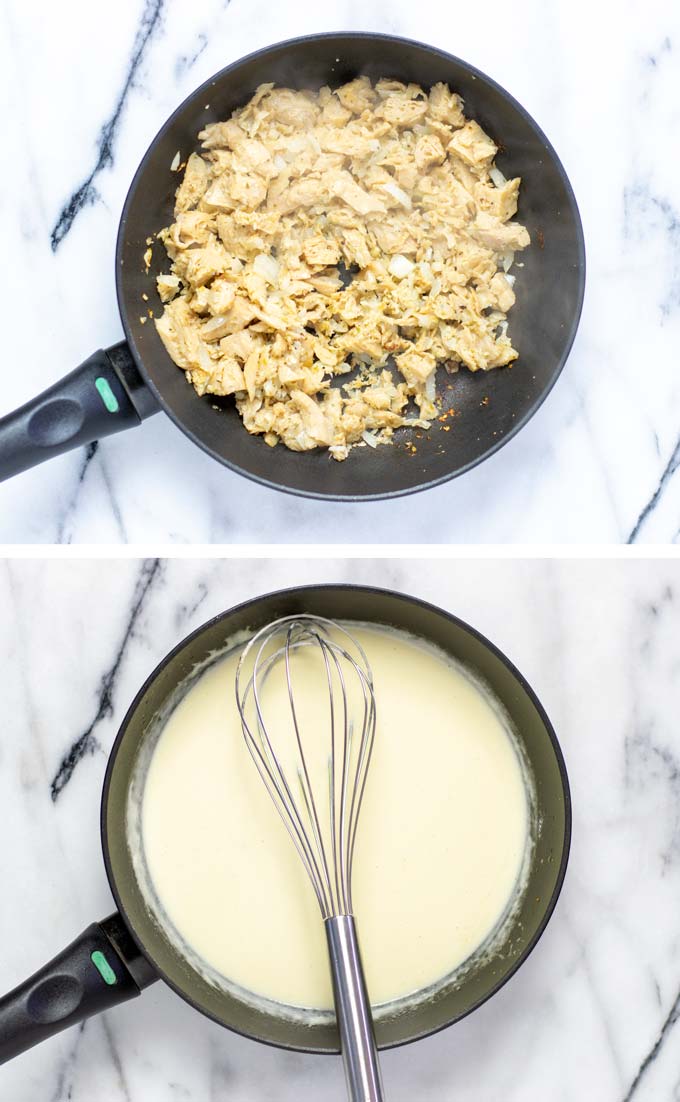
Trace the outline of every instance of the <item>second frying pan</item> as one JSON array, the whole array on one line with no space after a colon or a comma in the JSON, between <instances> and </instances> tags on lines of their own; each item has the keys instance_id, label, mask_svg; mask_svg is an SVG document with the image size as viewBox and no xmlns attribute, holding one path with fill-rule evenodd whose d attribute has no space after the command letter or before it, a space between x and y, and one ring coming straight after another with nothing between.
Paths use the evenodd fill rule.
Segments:
<instances>
[{"instance_id":1,"label":"second frying pan","mask_svg":"<svg viewBox=\"0 0 680 1102\"><path fill-rule=\"evenodd\" d=\"M397 496L439 484L473 467L512 437L534 414L558 378L575 337L584 294L585 266L582 227L573 193L556 152L528 113L493 80L459 59L427 45L381 34L333 33L294 39L256 52L224 69L189 96L157 134L137 171L122 212L116 254L116 284L126 341L95 354L38 398L0 420L0 479L7 478L62 452L135 425L162 409L191 440L222 464L268 486L309 497L356 501ZM518 217L529 229L533 245L524 252L515 287L517 302L510 315L510 332L520 357L512 368L472 374L464 370L442 383L444 408L455 407L456 417L422 435L401 429L393 446L353 449L345 462L332 461L326 450L294 454L281 445L273 449L245 431L231 399L199 398L167 354L146 311L162 312L154 277L168 267L163 248L156 243L149 272L142 263L147 239L173 220L174 193L179 179L169 168L178 150L184 160L198 146L197 133L207 123L226 118L265 81L300 88L340 85L360 74L431 85L442 80L463 96L467 114L478 121L500 146L497 165L507 177L523 177Z\"/></svg>"},{"instance_id":2,"label":"second frying pan","mask_svg":"<svg viewBox=\"0 0 680 1102\"><path fill-rule=\"evenodd\" d=\"M188 687L197 671L218 654L238 632L250 634L277 617L306 613L396 627L426 639L455 658L489 686L508 714L533 781L535 796L533 841L527 882L498 950L475 955L451 981L431 998L378 1015L375 1025L378 1046L385 1048L410 1042L460 1020L499 990L529 955L548 922L563 884L570 842L571 814L567 775L555 733L534 692L506 657L471 627L440 609L400 593L354 586L328 585L273 592L222 613L186 638L160 664L140 690L122 724L111 753L104 783L101 824L104 861L119 913L91 926L46 967L0 1000L0 1062L9 1059L69 1025L134 996L155 979L161 978L191 1005L220 1024L261 1042L320 1054L339 1051L335 1022L323 1018L293 1019L257 1008L231 988L217 987L184 956L160 920L151 911L137 873L128 838L130 807L137 808L139 768L159 731L159 722L177 702L177 686Z\"/></svg>"}]
</instances>

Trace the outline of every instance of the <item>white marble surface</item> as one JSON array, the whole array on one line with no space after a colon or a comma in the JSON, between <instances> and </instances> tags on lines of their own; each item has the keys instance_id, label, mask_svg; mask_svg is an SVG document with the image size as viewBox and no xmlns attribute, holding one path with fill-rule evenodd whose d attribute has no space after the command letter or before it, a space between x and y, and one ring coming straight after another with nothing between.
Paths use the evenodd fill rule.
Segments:
<instances>
[{"instance_id":1,"label":"white marble surface","mask_svg":"<svg viewBox=\"0 0 680 1102\"><path fill-rule=\"evenodd\" d=\"M232 603L280 585L349 580L388 585L430 599L461 615L501 646L534 685L559 733L570 773L575 816L572 855L564 891L543 939L523 968L493 1000L460 1024L427 1041L384 1055L388 1102L581 1102L668 1102L678 1097L680 1026L680 727L680 562L500 561L228 561L2 562L0 566L0 795L1 821L0 991L14 986L90 922L113 909L98 845L98 806L107 753L132 696L159 659L187 632ZM0 1098L13 1102L320 1102L344 1097L339 1060L280 1053L237 1037L204 1019L160 983L132 1002L47 1042L0 1069Z\"/></svg>"},{"instance_id":2,"label":"white marble surface","mask_svg":"<svg viewBox=\"0 0 680 1102\"><path fill-rule=\"evenodd\" d=\"M578 0L487 1L481 18L478 5L402 0L205 0L199 5L170 0L127 0L94 8L83 0L39 1L5 0L0 7L0 114L9 166L0 176L3 217L3 379L0 413L11 409L122 333L113 291L113 252L117 222L129 181L152 136L169 113L193 88L222 66L257 47L300 33L336 29L378 29L434 42L479 66L513 92L544 128L562 157L580 202L588 244L589 282L581 329L566 371L536 418L502 452L454 483L412 498L366 506L327 504L294 499L241 480L203 455L165 418L160 415L133 432L105 440L90 458L83 452L61 458L0 487L0 542L334 542L340 537L360 542L678 541L680 530L680 376L676 365L680 331L680 212L672 138L678 127L680 9L666 0L623 0L617 7Z\"/></svg>"}]
</instances>

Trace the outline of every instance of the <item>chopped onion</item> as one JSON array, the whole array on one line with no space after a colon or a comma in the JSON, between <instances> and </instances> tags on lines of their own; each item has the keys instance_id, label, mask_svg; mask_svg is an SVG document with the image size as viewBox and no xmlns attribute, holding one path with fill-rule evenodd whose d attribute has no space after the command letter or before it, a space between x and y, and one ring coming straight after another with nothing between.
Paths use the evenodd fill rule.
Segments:
<instances>
[{"instance_id":1,"label":"chopped onion","mask_svg":"<svg viewBox=\"0 0 680 1102\"><path fill-rule=\"evenodd\" d=\"M362 438L370 447L375 448L379 445L379 440L377 436L372 432L368 430L364 430L362 433Z\"/></svg>"},{"instance_id":2,"label":"chopped onion","mask_svg":"<svg viewBox=\"0 0 680 1102\"><path fill-rule=\"evenodd\" d=\"M420 271L423 277L431 284L433 283L434 279L434 274L430 264L426 261L421 261L419 264Z\"/></svg>"},{"instance_id":3,"label":"chopped onion","mask_svg":"<svg viewBox=\"0 0 680 1102\"><path fill-rule=\"evenodd\" d=\"M514 251L509 251L501 254L501 261L504 272L507 273L512 266L514 259Z\"/></svg>"},{"instance_id":4,"label":"chopped onion","mask_svg":"<svg viewBox=\"0 0 680 1102\"><path fill-rule=\"evenodd\" d=\"M388 267L390 273L396 278L401 279L410 274L414 267L414 265L407 257L402 254L396 254L391 257Z\"/></svg>"},{"instance_id":5,"label":"chopped onion","mask_svg":"<svg viewBox=\"0 0 680 1102\"><path fill-rule=\"evenodd\" d=\"M430 374L425 381L424 392L426 397L429 401L434 402L436 398L435 370Z\"/></svg>"},{"instance_id":6,"label":"chopped onion","mask_svg":"<svg viewBox=\"0 0 680 1102\"><path fill-rule=\"evenodd\" d=\"M410 210L412 206L410 196L394 182L386 182L379 185L381 188L391 196L405 208Z\"/></svg>"},{"instance_id":7,"label":"chopped onion","mask_svg":"<svg viewBox=\"0 0 680 1102\"><path fill-rule=\"evenodd\" d=\"M210 377L214 369L213 365L206 347L202 342L198 342L198 357L201 370L205 371Z\"/></svg>"},{"instance_id":8,"label":"chopped onion","mask_svg":"<svg viewBox=\"0 0 680 1102\"><path fill-rule=\"evenodd\" d=\"M497 188L501 188L507 183L507 179L503 174L496 166L492 166L489 171L489 175L494 184Z\"/></svg>"},{"instance_id":9,"label":"chopped onion","mask_svg":"<svg viewBox=\"0 0 680 1102\"><path fill-rule=\"evenodd\" d=\"M505 277L506 280L511 287L514 285L516 277L515 276L510 274L506 274Z\"/></svg>"},{"instance_id":10,"label":"chopped onion","mask_svg":"<svg viewBox=\"0 0 680 1102\"><path fill-rule=\"evenodd\" d=\"M180 150L178 150L175 155L171 163L170 167L170 171L175 172L179 167L181 160Z\"/></svg>"},{"instance_id":11,"label":"chopped onion","mask_svg":"<svg viewBox=\"0 0 680 1102\"><path fill-rule=\"evenodd\" d=\"M267 280L271 284L276 284L280 269L280 265L274 258L267 254L261 253L256 256L253 262L253 267L256 272Z\"/></svg>"}]
</instances>

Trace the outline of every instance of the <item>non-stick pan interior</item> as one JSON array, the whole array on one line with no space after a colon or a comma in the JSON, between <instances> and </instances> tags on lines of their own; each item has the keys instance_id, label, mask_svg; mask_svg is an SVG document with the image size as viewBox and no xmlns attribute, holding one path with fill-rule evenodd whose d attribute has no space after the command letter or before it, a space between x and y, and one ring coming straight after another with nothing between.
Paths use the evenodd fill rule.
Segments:
<instances>
[{"instance_id":1,"label":"non-stick pan interior","mask_svg":"<svg viewBox=\"0 0 680 1102\"><path fill-rule=\"evenodd\" d=\"M535 786L537 828L526 889L507 936L496 955L480 957L455 984L439 992L435 998L377 1021L377 1040L381 1047L401 1044L437 1030L468 1013L496 991L515 970L533 946L548 919L561 885L569 847L570 819L568 788L561 755L548 720L528 686L498 651L472 629L435 608L391 592L354 587L326 586L285 591L265 596L221 615L188 638L161 664L141 690L124 721L109 762L102 806L102 833L107 870L114 896L141 948L165 978L189 1002L224 1025L263 1041L292 1048L321 1052L338 1051L334 1026L319 1021L309 1025L263 1012L210 984L183 959L149 911L134 872L124 827L129 788L139 750L155 719L177 686L237 632L257 628L279 616L309 611L335 619L359 620L394 626L425 638L454 656L488 684L507 710L523 749Z\"/></svg>"},{"instance_id":2,"label":"non-stick pan interior","mask_svg":"<svg viewBox=\"0 0 680 1102\"><path fill-rule=\"evenodd\" d=\"M538 127L512 98L484 75L451 56L418 43L377 35L319 35L284 43L259 52L222 71L190 97L167 122L143 160L126 201L118 240L117 271L119 301L128 339L143 372L170 415L194 441L219 460L260 481L293 492L322 497L361 498L403 493L442 481L469 468L502 444L532 415L553 384L565 360L575 333L583 297L584 263L581 226L573 195L558 159ZM198 147L196 134L206 123L229 117L233 109L245 103L259 84L268 81L299 88L333 87L363 73L374 79L388 77L420 83L424 88L443 80L464 97L467 114L476 119L501 147L496 164L509 177L523 177L518 217L529 229L533 245L518 258L525 267L516 269L516 304L510 315L510 335L520 355L512 368L472 374L464 370L440 382L445 408L454 407L456 416L435 424L427 435L410 429L398 432L394 446L353 449L345 462L333 461L325 450L294 454L280 445L273 449L246 432L230 399L199 398L171 361L146 315L150 305L157 316L163 309L155 289L155 276L169 265L162 246L156 242L148 274L143 262L147 238L173 220L173 200L179 177L169 169L178 150L183 158Z\"/></svg>"}]
</instances>

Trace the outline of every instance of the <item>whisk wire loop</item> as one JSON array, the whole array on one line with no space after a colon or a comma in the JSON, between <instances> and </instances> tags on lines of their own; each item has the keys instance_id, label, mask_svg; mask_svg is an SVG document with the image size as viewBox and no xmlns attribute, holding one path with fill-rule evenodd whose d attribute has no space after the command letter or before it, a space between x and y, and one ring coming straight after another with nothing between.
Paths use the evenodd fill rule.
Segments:
<instances>
[{"instance_id":1,"label":"whisk wire loop","mask_svg":"<svg viewBox=\"0 0 680 1102\"><path fill-rule=\"evenodd\" d=\"M246 742L263 781L289 833L314 888L322 913L326 912L329 906L328 896L324 890L324 881L312 846L308 838L303 821L285 775L271 744L264 721L260 694L261 688L272 669L285 653L285 648L279 648L262 663L262 655L268 642L265 638L257 653L253 674L246 685L243 701L243 710L251 694L254 701L257 721L257 740L245 719L240 699L238 704ZM245 650L237 672L237 700L241 664L245 655ZM261 680L254 674L259 667L261 674ZM251 642L255 642L257 635Z\"/></svg>"},{"instance_id":2,"label":"whisk wire loop","mask_svg":"<svg viewBox=\"0 0 680 1102\"><path fill-rule=\"evenodd\" d=\"M291 650L295 650L294 637L296 625L292 622L288 628L284 655L288 695L300 759L301 767L298 771L306 808L316 844L320 862L323 869L324 879L323 883L332 899L332 887L331 874L312 785L310 781L307 762L300 732L293 690L290 660L291 660ZM323 641L316 631L310 628L310 635L321 647L326 666L331 706L331 728L333 720L333 695L329 669Z\"/></svg>"},{"instance_id":3,"label":"whisk wire loop","mask_svg":"<svg viewBox=\"0 0 680 1102\"><path fill-rule=\"evenodd\" d=\"M237 671L236 697L246 743L260 774L296 848L315 892L323 917L352 913L352 869L358 822L374 740L376 713L371 671L362 647L344 628L325 618L302 615L278 619L257 633L244 648ZM312 781L294 683L294 656L309 647L317 647L321 655L329 705L328 801L329 813L327 829L319 802L323 795ZM282 664L285 677L285 691L296 752L295 780L286 774L281 755L275 747L265 713L264 688L273 671ZM318 745L319 730L312 732ZM252 668L248 664L254 653Z\"/></svg>"}]
</instances>

